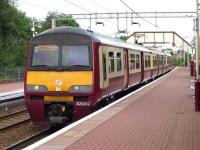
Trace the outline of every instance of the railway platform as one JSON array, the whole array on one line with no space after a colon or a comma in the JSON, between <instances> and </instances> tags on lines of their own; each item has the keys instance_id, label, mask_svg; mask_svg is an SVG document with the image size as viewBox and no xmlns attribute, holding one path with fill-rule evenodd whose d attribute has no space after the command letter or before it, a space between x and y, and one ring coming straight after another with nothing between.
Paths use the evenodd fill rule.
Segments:
<instances>
[{"instance_id":1,"label":"railway platform","mask_svg":"<svg viewBox=\"0 0 200 150\"><path fill-rule=\"evenodd\" d=\"M15 83L10 83L4 84L0 84L0 94L10 92L21 90L24 88L24 82L17 82Z\"/></svg>"},{"instance_id":2,"label":"railway platform","mask_svg":"<svg viewBox=\"0 0 200 150\"><path fill-rule=\"evenodd\" d=\"M14 83L10 83L4 84L0 84L0 103L9 100L7 99L11 99L21 97L24 95L24 83L22 82L18 82Z\"/></svg>"},{"instance_id":3,"label":"railway platform","mask_svg":"<svg viewBox=\"0 0 200 150\"><path fill-rule=\"evenodd\" d=\"M190 89L191 83L191 79L190 74L186 68L177 68L157 81L150 84L122 98L108 106L72 124L26 148L26 150L30 149L45 150L51 150L55 149L59 150L63 149L68 150L74 150L78 149L85 150L103 150L101 149L110 150L162 150L200 150L200 112L195 112L194 97L194 91Z\"/></svg>"}]
</instances>

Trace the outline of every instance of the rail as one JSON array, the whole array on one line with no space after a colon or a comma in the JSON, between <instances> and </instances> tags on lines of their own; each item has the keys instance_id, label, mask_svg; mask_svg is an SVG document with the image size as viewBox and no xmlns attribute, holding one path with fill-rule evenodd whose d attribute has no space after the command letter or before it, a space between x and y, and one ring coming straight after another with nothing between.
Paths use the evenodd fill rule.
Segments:
<instances>
[{"instance_id":1,"label":"rail","mask_svg":"<svg viewBox=\"0 0 200 150\"><path fill-rule=\"evenodd\" d=\"M46 137L56 131L51 131L53 130L49 128L47 128L49 129L45 129L45 130L34 135L25 139L14 144L4 149L6 150L21 149L37 141L38 141L43 138Z\"/></svg>"},{"instance_id":2,"label":"rail","mask_svg":"<svg viewBox=\"0 0 200 150\"><path fill-rule=\"evenodd\" d=\"M27 110L24 110L10 114L6 115L0 117L0 132L16 126L20 124L22 124L26 122L31 121L31 119L30 118Z\"/></svg>"}]
</instances>

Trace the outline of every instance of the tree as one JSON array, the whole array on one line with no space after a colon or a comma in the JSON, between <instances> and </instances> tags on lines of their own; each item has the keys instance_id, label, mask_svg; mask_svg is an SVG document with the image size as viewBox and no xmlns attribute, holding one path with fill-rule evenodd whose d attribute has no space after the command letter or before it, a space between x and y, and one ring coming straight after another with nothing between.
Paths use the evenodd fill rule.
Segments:
<instances>
[{"instance_id":1,"label":"tree","mask_svg":"<svg viewBox=\"0 0 200 150\"><path fill-rule=\"evenodd\" d=\"M120 36L119 39L123 40L121 41L126 41L128 38L128 36Z\"/></svg>"},{"instance_id":2,"label":"tree","mask_svg":"<svg viewBox=\"0 0 200 150\"><path fill-rule=\"evenodd\" d=\"M44 22L39 23L37 23L41 25L41 28L36 27L36 31L39 33L46 30L51 28L52 26L52 20L55 16L57 18L56 21L56 25L57 27L62 26L68 26L79 27L79 25L72 17L61 14L49 12L49 13L46 18Z\"/></svg>"},{"instance_id":3,"label":"tree","mask_svg":"<svg viewBox=\"0 0 200 150\"><path fill-rule=\"evenodd\" d=\"M32 24L32 20L25 15L26 14L22 12L17 9L15 5L15 0L0 0L0 67L11 66L24 66L26 58L27 48L28 42L31 40L32 36L32 30L31 32ZM78 27L79 25L75 20L68 16L65 16L61 14L49 13L46 18L44 22L36 21L36 32L41 32L50 28L51 28L51 22L52 18L56 15L57 18L65 18L62 20L58 20L57 22L57 26L61 26L65 25Z\"/></svg>"},{"instance_id":4,"label":"tree","mask_svg":"<svg viewBox=\"0 0 200 150\"><path fill-rule=\"evenodd\" d=\"M0 3L0 66L23 66L25 62L26 53L27 49L27 41L29 41L31 37L31 30L30 32L31 26L31 22L29 18L23 13L16 8L13 0L1 0Z\"/></svg>"}]
</instances>

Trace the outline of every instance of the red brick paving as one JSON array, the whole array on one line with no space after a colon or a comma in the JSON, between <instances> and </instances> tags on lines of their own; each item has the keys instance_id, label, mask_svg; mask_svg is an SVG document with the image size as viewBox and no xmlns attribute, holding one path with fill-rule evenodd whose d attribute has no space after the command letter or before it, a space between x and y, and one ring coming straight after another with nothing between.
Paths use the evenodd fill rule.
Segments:
<instances>
[{"instance_id":1,"label":"red brick paving","mask_svg":"<svg viewBox=\"0 0 200 150\"><path fill-rule=\"evenodd\" d=\"M4 84L0 84L0 93L2 93L14 91L19 90L24 88L24 83L22 82L17 82L15 83L10 83Z\"/></svg>"},{"instance_id":2,"label":"red brick paving","mask_svg":"<svg viewBox=\"0 0 200 150\"><path fill-rule=\"evenodd\" d=\"M190 81L189 72L184 68L179 68L167 77L131 96L124 101L116 105L106 112L104 112L99 115L85 122L71 130L48 142L44 145L37 149L59 149L74 150L78 149L85 150L200 150L200 113L195 111L193 94L194 91L190 90ZM95 125L94 122L96 117L100 118L95 121L100 121ZM106 117L110 115L110 119L103 119ZM119 110L117 112L112 114L115 110Z\"/></svg>"}]
</instances>

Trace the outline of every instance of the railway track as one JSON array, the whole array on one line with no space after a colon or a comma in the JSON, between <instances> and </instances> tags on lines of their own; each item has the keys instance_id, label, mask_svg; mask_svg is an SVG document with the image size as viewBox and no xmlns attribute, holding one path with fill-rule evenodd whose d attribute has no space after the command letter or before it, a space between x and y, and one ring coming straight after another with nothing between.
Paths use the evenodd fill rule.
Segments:
<instances>
[{"instance_id":1,"label":"railway track","mask_svg":"<svg viewBox=\"0 0 200 150\"><path fill-rule=\"evenodd\" d=\"M55 129L54 127L54 129L50 128L47 128L38 133L28 137L23 140L18 140L18 142L10 146L5 148L5 150L18 150L26 147L31 144L40 140L43 138L44 138L50 135L58 130L59 130L59 128ZM144 85L141 85L143 84L139 85L126 91L127 92L120 93L116 95L115 96L113 100L112 102L112 100L108 103L105 104L105 103L98 109L100 109L106 105L108 105L108 104L113 102L127 94L139 88ZM27 116L28 114L26 110L20 112L17 112L22 115L26 114L25 115L23 118L26 118L27 117L27 120L31 120ZM12 115L16 116L14 114L12 114L5 116L1 117L0 118L0 132L1 130L1 121L2 123L1 119L3 118L6 118L6 120L10 120L7 116L12 116ZM20 115L17 117L16 118L16 120L20 120L18 119L23 117L19 117ZM17 126L15 125L17 124L13 125L13 126ZM68 126L70 124L69 122ZM10 121L5 121L8 122ZM150 80L149 82L151 82ZM12 120L14 119L10 119ZM73 123L72 121L71 123Z\"/></svg>"},{"instance_id":2,"label":"railway track","mask_svg":"<svg viewBox=\"0 0 200 150\"><path fill-rule=\"evenodd\" d=\"M9 114L8 115L0 116L0 132L1 132L8 129L16 126L25 122L31 121L30 117L27 110L26 109L21 111L20 111Z\"/></svg>"},{"instance_id":3,"label":"railway track","mask_svg":"<svg viewBox=\"0 0 200 150\"><path fill-rule=\"evenodd\" d=\"M31 144L37 141L38 141L43 138L46 137L54 132L55 132L55 131L49 128L47 129L46 129L36 134L33 134L35 135L29 137L14 144L4 149L5 150L18 150L22 149Z\"/></svg>"}]
</instances>

